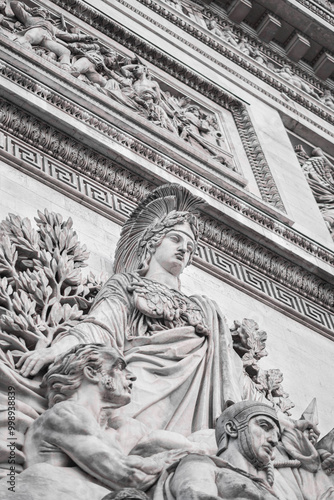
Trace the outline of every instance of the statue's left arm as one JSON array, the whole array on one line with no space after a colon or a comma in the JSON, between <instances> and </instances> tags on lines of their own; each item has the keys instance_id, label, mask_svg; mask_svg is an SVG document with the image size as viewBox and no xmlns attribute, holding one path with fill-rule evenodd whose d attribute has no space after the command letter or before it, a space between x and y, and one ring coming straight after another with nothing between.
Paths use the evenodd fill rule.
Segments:
<instances>
[{"instance_id":1,"label":"statue's left arm","mask_svg":"<svg viewBox=\"0 0 334 500\"><path fill-rule=\"evenodd\" d=\"M216 468L214 462L208 457L196 455L189 455L180 462L171 481L170 488L172 493L176 500L219 500L218 489L216 483Z\"/></svg>"}]
</instances>

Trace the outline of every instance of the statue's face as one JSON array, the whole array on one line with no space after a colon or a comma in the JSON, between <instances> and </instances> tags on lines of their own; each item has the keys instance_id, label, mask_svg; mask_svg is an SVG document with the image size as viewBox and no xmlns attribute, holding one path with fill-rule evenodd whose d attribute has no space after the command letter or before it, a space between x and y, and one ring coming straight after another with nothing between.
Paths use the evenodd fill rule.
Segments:
<instances>
[{"instance_id":1,"label":"statue's face","mask_svg":"<svg viewBox=\"0 0 334 500\"><path fill-rule=\"evenodd\" d=\"M274 449L277 445L279 436L279 430L274 420L268 416L263 415L259 415L250 419L248 425L246 432L246 437L249 446L258 462L264 465L268 464L272 458L274 453Z\"/></svg>"},{"instance_id":2,"label":"statue's face","mask_svg":"<svg viewBox=\"0 0 334 500\"><path fill-rule=\"evenodd\" d=\"M100 385L99 383L103 401L110 403L114 406L120 407L130 403L133 383L136 379L136 378L126 366L125 360L121 357L117 357L116 359L107 359L103 362L103 366L101 372Z\"/></svg>"},{"instance_id":3,"label":"statue's face","mask_svg":"<svg viewBox=\"0 0 334 500\"><path fill-rule=\"evenodd\" d=\"M153 262L157 264L166 271L175 276L179 276L183 271L187 265L192 254L195 248L195 237L188 222L176 225L169 230L162 240L160 244L156 249L151 259L150 266L151 266Z\"/></svg>"},{"instance_id":4,"label":"statue's face","mask_svg":"<svg viewBox=\"0 0 334 500\"><path fill-rule=\"evenodd\" d=\"M141 75L146 73L146 68L142 65L136 65L133 69L133 75L136 77L142 76Z\"/></svg>"}]
</instances>

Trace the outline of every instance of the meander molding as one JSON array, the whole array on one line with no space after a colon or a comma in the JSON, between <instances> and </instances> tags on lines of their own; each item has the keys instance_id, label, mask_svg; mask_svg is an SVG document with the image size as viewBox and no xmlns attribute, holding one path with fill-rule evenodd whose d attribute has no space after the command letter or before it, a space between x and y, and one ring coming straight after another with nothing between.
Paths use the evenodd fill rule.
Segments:
<instances>
[{"instance_id":1,"label":"meander molding","mask_svg":"<svg viewBox=\"0 0 334 500\"><path fill-rule=\"evenodd\" d=\"M144 178L140 178L97 152L60 133L55 129L7 103L2 108L2 124L4 129L26 143L14 140L9 136L2 135L2 152L6 160L38 177L75 197L79 191L85 195L87 205L94 204L94 208L102 213L107 210L109 216L118 222L123 221L129 210L126 199L120 200L123 196L131 202L139 201L153 187ZM198 264L213 273L223 276L247 291L273 303L299 319L329 335L333 325L333 318L329 312L333 304L333 290L329 284L294 264L247 238L236 231L206 216L202 220L203 241L207 244L200 246ZM11 81L92 127L187 183L205 192L215 199L252 220L327 263L333 264L333 254L299 234L245 201L241 201L231 193L178 164L150 147L55 92L48 87L2 62L1 73ZM261 172L267 165L245 106L219 88L213 88L208 85L203 93L233 111L235 121L244 145L259 181L259 189L277 206L281 202L275 185L270 184L271 176L269 169L261 178ZM40 151L66 163L66 167L58 162L50 161ZM121 193L116 202L110 193ZM295 290L297 294L291 295L289 288ZM80 181L76 170L83 174ZM49 70L53 65L49 64L44 66ZM20 53L20 49L16 46L16 52ZM91 178L88 183L86 176Z\"/></svg>"},{"instance_id":2,"label":"meander molding","mask_svg":"<svg viewBox=\"0 0 334 500\"><path fill-rule=\"evenodd\" d=\"M96 152L20 111L11 104L2 107L2 123L11 133L0 133L0 153L5 161L68 195L118 223L124 222L136 203L152 190L152 185ZM333 303L334 299L334 287L301 267L275 253L228 226L217 221L207 214L202 213L200 223L202 235L195 264L199 267L267 303L295 319L331 338L334 325Z\"/></svg>"},{"instance_id":3,"label":"meander molding","mask_svg":"<svg viewBox=\"0 0 334 500\"><path fill-rule=\"evenodd\" d=\"M247 203L247 191L243 195L245 202L234 196L229 188L229 192L199 176L193 170L189 170L179 163L174 162L164 155L143 143L129 134L118 129L79 106L67 100L44 85L35 81L25 74L3 63L0 70L4 76L48 102L92 127L116 142L122 145L180 179L208 194L213 198L239 212L269 230L289 241L327 263L333 263L333 254L292 230L281 224L276 219L284 220L287 224L292 222L281 217L279 212L273 213L275 219L269 216L270 212L263 206L259 210L252 204ZM30 127L22 126L27 121L33 120L27 115L23 115L15 121L19 129L16 133L30 143L40 147L35 141L34 137L28 137ZM10 124L12 112L16 117L21 111L10 105L6 115L4 106L2 119L5 130L12 131L16 127ZM259 160L261 166L261 156L262 150L257 149L258 139L253 136L254 140L247 143L255 165ZM245 143L250 134L246 134L247 128L252 132L252 125L247 119L244 135ZM265 189L265 177L262 182ZM271 187L268 181L267 186ZM241 123L239 128L241 132Z\"/></svg>"},{"instance_id":4,"label":"meander molding","mask_svg":"<svg viewBox=\"0 0 334 500\"><path fill-rule=\"evenodd\" d=\"M123 145L143 157L154 163L164 170L173 174L184 181L206 193L215 199L269 230L310 253L323 261L332 265L334 261L333 254L329 251L279 222L276 218L272 218L269 213L265 214L265 207L257 209L254 205L247 203L245 194L245 201L242 201L231 193L209 182L202 177L186 170L183 165L174 163L170 159L137 140L130 135L120 130L92 114L68 101L57 94L48 92L45 87L16 70L10 69L8 73L9 79L15 81L57 107L65 111L77 119L89 124L112 140ZM11 103L4 101L2 108L1 122L4 130L15 134L18 138L23 139L36 147L54 155L61 161L67 160L67 165L72 165L73 161L72 155L67 158L62 155L71 150L72 145L77 149L78 142L71 139L50 126L24 112ZM93 165L84 167L86 173L101 182L108 182L109 177L105 178L105 174L112 163L105 168L105 156L93 154ZM98 168L94 162L98 157L104 160L99 163L103 166ZM65 149L58 150L59 141L67 145ZM292 223L287 218L284 223ZM53 137L60 137L56 142ZM278 217L277 212L273 217ZM2 69L7 67L3 64Z\"/></svg>"},{"instance_id":5,"label":"meander molding","mask_svg":"<svg viewBox=\"0 0 334 500\"><path fill-rule=\"evenodd\" d=\"M297 110L287 102L286 98L296 102L329 123L334 123L333 113L324 105L294 86L286 84L284 80L276 77L275 72L255 64L240 51L234 49L232 45L218 42L216 37L209 36L202 26L198 25L196 30L192 23L188 23L181 17L177 16L175 12L168 9L168 5L164 6L151 0L138 0L149 8L158 13L179 27L237 64L246 69L277 90L286 97L280 98L269 92L261 86L246 78L216 58L211 56L204 50L180 36L163 24L157 23L154 19L150 18L142 11L124 0L117 0L124 6L151 23L155 25L216 64L266 95L272 99L318 128L334 136L323 126ZM130 49L135 53L144 57L193 88L199 88L201 92L203 83L198 84L198 75L193 73L187 68L188 75L184 75L184 68L166 55L114 21L80 0L73 0L70 4L61 0L53 0L56 4L94 27ZM311 77L310 86L315 85L321 91L326 89L315 76L309 77L305 71L301 71L298 67L289 60L289 64L300 77L307 80ZM272 54L270 49L265 48L255 40L251 41L257 45L259 50L264 50L264 54L268 53L280 64L284 64L284 59L277 54ZM211 16L217 17L217 13L208 10ZM241 33L239 26L235 33ZM222 22L226 21L222 17Z\"/></svg>"}]
</instances>

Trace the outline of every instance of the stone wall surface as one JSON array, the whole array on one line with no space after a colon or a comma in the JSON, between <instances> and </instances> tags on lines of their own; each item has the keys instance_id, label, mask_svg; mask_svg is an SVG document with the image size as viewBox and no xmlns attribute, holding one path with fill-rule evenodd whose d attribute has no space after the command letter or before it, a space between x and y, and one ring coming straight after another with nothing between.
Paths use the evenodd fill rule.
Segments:
<instances>
[{"instance_id":1,"label":"stone wall surface","mask_svg":"<svg viewBox=\"0 0 334 500\"><path fill-rule=\"evenodd\" d=\"M86 306L93 300L86 285L96 286L93 278L78 282L75 266L80 267L82 256L64 235L57 234L42 218L46 232L37 252L36 241L25 247L13 228L22 268L10 264L17 256L4 235L0 255L0 370L4 370L3 380L18 388L20 420L18 449L20 471L27 458L24 453L36 429L47 427L45 392L38 392L39 377L31 378L53 361L56 355L78 343L103 342L115 335L119 346L135 323L137 330L120 348L139 379L129 408L142 424L179 433L180 444L168 435L167 444L153 433L132 458L124 442L142 432L137 421L125 420L130 429L122 436L122 412L109 428L109 435L99 442L107 460L99 464L100 456L88 446L78 458L79 444L67 453L79 467L79 477L64 480L64 500L75 499L73 486L82 484L82 470L101 485L85 491L88 500L101 500L110 490L113 498L132 498L129 491L118 497L115 491L134 487L138 499L147 500L145 493L164 469L154 499L173 498L164 467L176 462L167 452L182 447L199 451L182 438L215 425L213 418L230 400L241 399L236 386L244 379L254 397L274 404L297 421L314 397L318 403L307 414L311 422L308 437L289 419L304 455L286 446L287 463L301 493L275 492L269 465L245 456L234 461L225 442L221 458L244 470L251 487L255 476L265 483L268 498L315 500L334 499L334 440L327 436L318 455L311 437L318 422L321 438L332 431L334 419L334 250L334 79L334 58L330 46L334 15L324 2L241 0L228 1L188 0L52 0L0 3L0 221L12 214L34 221L38 210L61 215L65 222L70 216L79 241L90 253L82 275L88 277L90 271L104 282L112 275L114 262L123 271L122 251L116 249L119 239L130 271L146 265L147 280L118 283L115 287L118 304L90 319ZM163 267L162 275L154 274L155 258L166 265L174 239L162 238L163 255L158 246L149 258L150 244L183 196L190 213L196 196L202 199L198 215L200 235L192 265L181 276L183 296L176 293L178 275ZM77 400L83 420L96 423L96 409L103 411L101 386L114 387L101 368L85 378L87 393L60 403L71 413L71 403ZM153 192L166 199L157 188L168 183L169 201L145 206L147 233L143 231L131 240L127 219L138 221L134 208ZM59 478L32 467L23 473L22 485L38 500L38 473L59 485ZM179 355L194 381L186 395L172 385L185 376L176 362ZM198 299L211 323L211 338L207 339L203 316L185 297L197 294L209 299ZM118 406L129 404L133 381L121 362L124 393ZM0 478L8 460L2 444L6 429L3 410L0 417ZM192 247L194 230L188 219L177 237ZM153 372L163 403L167 385L172 395L161 410L150 379ZM23 376L14 364L23 353L32 363ZM143 467L148 454L167 453L152 466ZM250 337L237 336L234 323L244 321ZM270 386L270 372L277 368L278 387ZM39 27L30 27L26 14L38 16ZM176 480L176 500L187 500ZM139 240L138 254L124 251ZM225 498L218 484L211 498ZM198 353L187 353L191 342L198 343ZM52 337L60 332L61 340L50 347ZM111 463L112 474L102 472L105 463ZM72 326L75 339L68 342L67 331ZM191 364L198 354L201 359L198 370ZM4 405L4 388L0 386L0 405ZM15 290L19 272L23 288ZM167 383L159 378L168 367ZM321 461L330 479L322 477ZM123 480L116 482L117 465ZM64 431L67 437L77 435L75 431ZM145 373L153 358L156 365ZM216 367L218 343L220 366ZM217 468L226 467L214 458ZM277 422L272 409L270 420Z\"/></svg>"}]
</instances>

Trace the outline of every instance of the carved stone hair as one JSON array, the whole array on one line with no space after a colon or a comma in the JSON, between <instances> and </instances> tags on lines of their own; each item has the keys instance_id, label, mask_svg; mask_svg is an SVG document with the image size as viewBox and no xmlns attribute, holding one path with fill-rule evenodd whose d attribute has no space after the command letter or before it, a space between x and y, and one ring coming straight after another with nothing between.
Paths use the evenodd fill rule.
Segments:
<instances>
[{"instance_id":1,"label":"carved stone hair","mask_svg":"<svg viewBox=\"0 0 334 500\"><path fill-rule=\"evenodd\" d=\"M198 222L196 215L199 206L204 203L202 199L193 195L185 188L177 184L168 184L160 187L151 192L138 206L132 213L122 228L121 236L116 249L114 263L114 273L138 271L139 269L143 275L152 255L166 233L172 229L175 225L187 222L189 223L194 234L195 241L197 242L199 237Z\"/></svg>"},{"instance_id":2,"label":"carved stone hair","mask_svg":"<svg viewBox=\"0 0 334 500\"><path fill-rule=\"evenodd\" d=\"M81 385L84 375L84 369L87 365L97 371L101 370L104 362L107 358L115 362L119 359L120 355L115 349L107 347L102 344L78 344L66 353L58 356L50 366L42 381L41 387L46 388L49 408L60 402L68 400Z\"/></svg>"}]
</instances>

